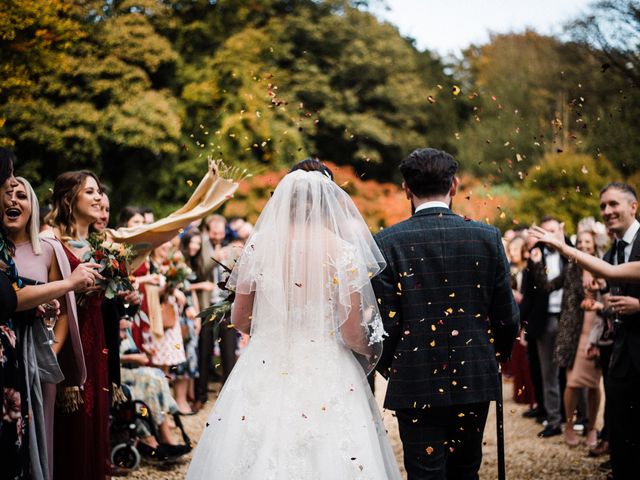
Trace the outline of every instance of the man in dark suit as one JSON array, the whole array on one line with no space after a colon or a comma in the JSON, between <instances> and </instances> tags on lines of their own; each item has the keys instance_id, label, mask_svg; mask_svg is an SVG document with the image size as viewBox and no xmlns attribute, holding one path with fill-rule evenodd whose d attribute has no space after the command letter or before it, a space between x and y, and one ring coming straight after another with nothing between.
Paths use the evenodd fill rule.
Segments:
<instances>
[{"instance_id":1,"label":"man in dark suit","mask_svg":"<svg viewBox=\"0 0 640 480\"><path fill-rule=\"evenodd\" d=\"M622 283L610 282L605 305L615 313L614 328L614 342L605 382L606 404L605 413L608 429L613 479L630 479L639 477L638 462L640 455L640 300L640 283ZM612 183L603 188L600 195L600 205L601 215L608 229L615 236L615 241L611 249L605 255L604 259L615 265L633 261L640 261L640 223L636 218L638 203L635 188L623 183Z\"/></svg>"},{"instance_id":2,"label":"man in dark suit","mask_svg":"<svg viewBox=\"0 0 640 480\"><path fill-rule=\"evenodd\" d=\"M530 348L536 349L542 378L542 385L547 424L537 435L543 438L561 434L562 410L562 394L564 385L560 383L560 368L554 357L555 346L561 310L562 294L562 288L550 292L535 282L532 260L530 258L522 278L523 299L520 312L522 321L525 327L527 337L531 344ZM550 248L537 244L531 251L531 257L537 256L544 266L548 282L560 276L566 266L567 260L556 251ZM560 231L561 227L560 223L553 217L544 217L541 222L541 227L552 233Z\"/></svg>"},{"instance_id":3,"label":"man in dark suit","mask_svg":"<svg viewBox=\"0 0 640 480\"><path fill-rule=\"evenodd\" d=\"M490 400L499 399L498 360L507 360L519 327L518 310L512 295L509 266L497 228L465 219L452 213L449 206L458 186L457 163L447 152L427 148L413 151L399 166L404 178L403 188L415 211L411 218L379 233L376 240L389 266L373 282L387 333L383 353L377 368L389 380L384 407L396 411L404 453L404 460L409 480L439 478L477 478L482 456L482 439Z\"/></svg>"}]
</instances>

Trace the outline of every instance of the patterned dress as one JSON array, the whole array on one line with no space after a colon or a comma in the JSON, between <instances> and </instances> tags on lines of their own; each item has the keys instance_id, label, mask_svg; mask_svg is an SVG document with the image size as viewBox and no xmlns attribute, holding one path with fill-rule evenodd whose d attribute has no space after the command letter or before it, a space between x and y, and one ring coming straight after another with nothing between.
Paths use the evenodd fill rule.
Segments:
<instances>
[{"instance_id":1,"label":"patterned dress","mask_svg":"<svg viewBox=\"0 0 640 480\"><path fill-rule=\"evenodd\" d=\"M13 261L1 233L0 234L0 393L2 401L2 415L0 419L0 443L2 478L17 479L29 478L29 456L27 427L29 422L27 392L20 352L13 323L11 319L17 307L16 289L20 287L20 281Z\"/></svg>"}]
</instances>

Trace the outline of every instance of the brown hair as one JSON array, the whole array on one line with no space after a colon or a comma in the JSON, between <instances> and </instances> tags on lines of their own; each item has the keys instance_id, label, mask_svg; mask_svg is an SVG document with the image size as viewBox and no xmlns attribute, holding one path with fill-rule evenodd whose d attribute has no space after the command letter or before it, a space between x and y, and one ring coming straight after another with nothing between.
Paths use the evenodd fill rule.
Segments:
<instances>
[{"instance_id":1,"label":"brown hair","mask_svg":"<svg viewBox=\"0 0 640 480\"><path fill-rule=\"evenodd\" d=\"M56 178L53 189L52 202L52 208L45 220L50 226L58 228L63 239L74 238L76 234L75 223L75 205L77 197L80 191L89 177L93 178L98 185L98 188L102 190L102 185L95 174L87 170L66 172Z\"/></svg>"},{"instance_id":2,"label":"brown hair","mask_svg":"<svg viewBox=\"0 0 640 480\"><path fill-rule=\"evenodd\" d=\"M333 181L333 172L325 165L316 158L310 157L299 162L292 167L289 173L293 172L297 170L301 170L309 172L317 171L326 175Z\"/></svg>"}]
</instances>

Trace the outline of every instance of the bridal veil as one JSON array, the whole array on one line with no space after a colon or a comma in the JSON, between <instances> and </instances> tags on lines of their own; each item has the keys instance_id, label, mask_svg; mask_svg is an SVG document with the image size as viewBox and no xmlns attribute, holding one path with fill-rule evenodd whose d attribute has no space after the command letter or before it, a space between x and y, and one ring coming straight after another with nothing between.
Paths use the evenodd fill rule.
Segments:
<instances>
[{"instance_id":1,"label":"bridal veil","mask_svg":"<svg viewBox=\"0 0 640 480\"><path fill-rule=\"evenodd\" d=\"M263 211L229 279L228 286L240 294L255 293L251 330L251 334L281 335L283 349L303 337L318 342L336 339L352 350L366 373L371 371L379 359L385 334L370 279L385 267L385 262L365 222L348 194L323 173L298 170L288 174L281 180Z\"/></svg>"}]
</instances>

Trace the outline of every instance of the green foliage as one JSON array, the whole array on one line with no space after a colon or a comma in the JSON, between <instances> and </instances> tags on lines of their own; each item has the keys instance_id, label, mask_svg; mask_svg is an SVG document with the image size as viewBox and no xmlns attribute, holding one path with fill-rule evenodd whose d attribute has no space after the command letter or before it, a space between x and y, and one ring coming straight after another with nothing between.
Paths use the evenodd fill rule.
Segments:
<instances>
[{"instance_id":1,"label":"green foliage","mask_svg":"<svg viewBox=\"0 0 640 480\"><path fill-rule=\"evenodd\" d=\"M0 103L4 103L14 96L25 94L36 84L39 75L55 67L64 51L68 50L72 44L84 36L80 23L73 18L76 8L73 3L63 0L4 0L0 9Z\"/></svg>"},{"instance_id":2,"label":"green foliage","mask_svg":"<svg viewBox=\"0 0 640 480\"><path fill-rule=\"evenodd\" d=\"M603 157L596 159L588 155L566 152L560 154L546 154L538 166L537 164L523 183L521 195L514 216L522 222L530 224L536 222L546 215L551 215L566 223L567 233L574 233L574 229L580 219L591 216L598 218L599 208L599 190L608 182L618 178L618 174L608 161Z\"/></svg>"},{"instance_id":3,"label":"green foliage","mask_svg":"<svg viewBox=\"0 0 640 480\"><path fill-rule=\"evenodd\" d=\"M640 109L640 92L632 77L637 73L638 43L594 35L620 31L633 40L638 37L637 11L629 1L613 0L595 5L592 15L573 25L574 42L528 32L493 36L488 44L469 48L460 64L450 65L428 51L420 52L391 25L380 22L367 11L367 2L351 0L87 0L9 0L0 6L0 144L13 146L19 158L17 170L35 183L43 201L58 172L89 167L109 186L113 211L125 204L147 204L162 214L171 211L191 194L190 180L196 182L205 170L209 156L255 172L282 171L309 154L354 169L354 175L383 182L399 181L397 163L412 149L429 145L456 154L466 175L478 176L480 196L466 202L485 217L508 225L522 213L522 221L543 212L532 208L545 204L545 213L558 209L569 218L578 212L568 207L577 183L555 185L559 194L540 198L541 171L553 171L553 158L572 159L592 170L586 158L606 158L626 177L640 172L640 137L634 133ZM517 212L506 199L520 186L527 211ZM633 64L632 73L619 67ZM602 175L620 176L608 169Z\"/></svg>"}]
</instances>

